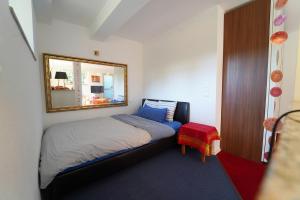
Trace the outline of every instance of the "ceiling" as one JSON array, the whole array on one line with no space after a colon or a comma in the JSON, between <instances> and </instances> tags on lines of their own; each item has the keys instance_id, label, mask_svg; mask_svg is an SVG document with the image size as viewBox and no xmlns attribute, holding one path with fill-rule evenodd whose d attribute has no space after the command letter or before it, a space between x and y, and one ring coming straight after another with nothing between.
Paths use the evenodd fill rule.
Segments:
<instances>
[{"instance_id":1,"label":"ceiling","mask_svg":"<svg viewBox=\"0 0 300 200\"><path fill-rule=\"evenodd\" d=\"M94 39L104 40L111 35L117 35L129 39L143 42L155 36L164 32L188 18L211 7L219 4L226 10L230 9L234 7L249 1L250 0L34 0L34 4L37 18L39 22L51 24L53 19L60 20L79 25L88 28L91 35Z\"/></svg>"},{"instance_id":2,"label":"ceiling","mask_svg":"<svg viewBox=\"0 0 300 200\"><path fill-rule=\"evenodd\" d=\"M91 23L95 18L108 0L53 0L52 8L53 16L54 18L83 26L87 26L91 24Z\"/></svg>"},{"instance_id":3,"label":"ceiling","mask_svg":"<svg viewBox=\"0 0 300 200\"><path fill-rule=\"evenodd\" d=\"M129 21L118 31L118 35L123 37L128 38L133 40L144 41L164 32L192 16L214 6L219 4L226 10L236 6L244 3L249 0L187 0L153 0L137 13L134 18Z\"/></svg>"}]
</instances>

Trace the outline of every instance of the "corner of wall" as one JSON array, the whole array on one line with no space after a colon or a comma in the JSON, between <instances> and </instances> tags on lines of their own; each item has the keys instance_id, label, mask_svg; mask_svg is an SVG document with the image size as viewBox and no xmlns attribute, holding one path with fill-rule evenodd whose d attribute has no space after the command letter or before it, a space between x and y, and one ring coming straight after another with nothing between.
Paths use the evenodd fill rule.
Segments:
<instances>
[{"instance_id":1,"label":"corner of wall","mask_svg":"<svg viewBox=\"0 0 300 200\"><path fill-rule=\"evenodd\" d=\"M224 17L225 11L219 4L217 7L218 16L217 29L218 33L217 34L217 70L216 97L217 98L216 103L216 126L219 132L220 132L221 126L221 115L222 95L222 86L223 58L223 43L224 37L223 39L224 33Z\"/></svg>"}]
</instances>

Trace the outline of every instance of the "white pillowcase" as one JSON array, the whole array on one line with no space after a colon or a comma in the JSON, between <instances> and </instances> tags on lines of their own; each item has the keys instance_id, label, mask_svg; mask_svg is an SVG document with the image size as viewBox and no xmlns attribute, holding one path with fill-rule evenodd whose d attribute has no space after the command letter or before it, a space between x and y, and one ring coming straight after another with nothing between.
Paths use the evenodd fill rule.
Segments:
<instances>
[{"instance_id":1,"label":"white pillowcase","mask_svg":"<svg viewBox=\"0 0 300 200\"><path fill-rule=\"evenodd\" d=\"M167 112L166 119L167 121L172 122L174 117L175 109L176 111L177 102L173 102L157 101L145 100L143 107L144 106L146 105L151 107L154 108L167 108Z\"/></svg>"},{"instance_id":2,"label":"white pillowcase","mask_svg":"<svg viewBox=\"0 0 300 200\"><path fill-rule=\"evenodd\" d=\"M174 117L175 109L176 111L177 102L171 102L159 101L159 108L167 108L167 112L166 119L167 121L172 122Z\"/></svg>"},{"instance_id":3,"label":"white pillowcase","mask_svg":"<svg viewBox=\"0 0 300 200\"><path fill-rule=\"evenodd\" d=\"M145 100L143 107L146 105L151 107L154 108L161 108L159 107L159 103L160 102L156 101Z\"/></svg>"}]
</instances>

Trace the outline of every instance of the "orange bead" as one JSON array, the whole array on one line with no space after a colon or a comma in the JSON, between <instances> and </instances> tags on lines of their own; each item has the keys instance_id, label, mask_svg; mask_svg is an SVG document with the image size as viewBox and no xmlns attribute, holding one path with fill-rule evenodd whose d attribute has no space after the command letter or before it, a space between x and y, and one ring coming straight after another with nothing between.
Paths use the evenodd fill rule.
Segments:
<instances>
[{"instance_id":1,"label":"orange bead","mask_svg":"<svg viewBox=\"0 0 300 200\"><path fill-rule=\"evenodd\" d=\"M281 70L276 70L272 72L271 75L271 80L276 83L281 81L283 78L283 74Z\"/></svg>"},{"instance_id":2,"label":"orange bead","mask_svg":"<svg viewBox=\"0 0 300 200\"><path fill-rule=\"evenodd\" d=\"M277 0L276 5L275 3L275 7L278 11L278 9L281 9L287 4L288 0Z\"/></svg>"},{"instance_id":3,"label":"orange bead","mask_svg":"<svg viewBox=\"0 0 300 200\"><path fill-rule=\"evenodd\" d=\"M277 44L282 44L288 39L288 35L287 32L283 31L279 31L275 33L271 36L271 39L270 39L272 43Z\"/></svg>"}]
</instances>

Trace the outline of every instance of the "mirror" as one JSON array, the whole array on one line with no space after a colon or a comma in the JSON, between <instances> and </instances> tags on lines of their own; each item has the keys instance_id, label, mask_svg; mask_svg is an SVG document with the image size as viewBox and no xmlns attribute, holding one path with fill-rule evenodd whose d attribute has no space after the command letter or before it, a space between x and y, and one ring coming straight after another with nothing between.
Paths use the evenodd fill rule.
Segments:
<instances>
[{"instance_id":1,"label":"mirror","mask_svg":"<svg viewBox=\"0 0 300 200\"><path fill-rule=\"evenodd\" d=\"M86 109L119 106L128 106L127 85L127 65L123 64L77 58L48 54L43 54L44 64L44 72L47 112L55 112Z\"/></svg>"}]
</instances>

